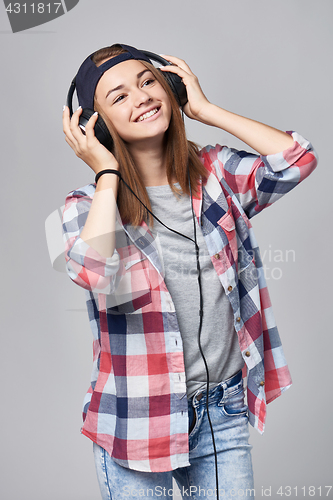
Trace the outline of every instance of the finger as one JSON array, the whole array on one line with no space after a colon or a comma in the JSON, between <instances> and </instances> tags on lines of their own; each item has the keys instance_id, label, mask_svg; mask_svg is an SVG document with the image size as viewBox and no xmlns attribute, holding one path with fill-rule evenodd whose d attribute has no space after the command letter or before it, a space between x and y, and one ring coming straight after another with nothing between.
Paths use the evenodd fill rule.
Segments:
<instances>
[{"instance_id":1,"label":"finger","mask_svg":"<svg viewBox=\"0 0 333 500\"><path fill-rule=\"evenodd\" d=\"M65 129L69 128L70 117L69 114L69 110L68 106L64 106L63 111L62 118L63 126L63 130L66 134Z\"/></svg>"},{"instance_id":2,"label":"finger","mask_svg":"<svg viewBox=\"0 0 333 500\"><path fill-rule=\"evenodd\" d=\"M63 131L66 137L66 140L70 145L76 143L76 142L71 131L71 125L70 112L68 106L64 106L62 121L63 123Z\"/></svg>"},{"instance_id":3,"label":"finger","mask_svg":"<svg viewBox=\"0 0 333 500\"><path fill-rule=\"evenodd\" d=\"M178 66L173 65L169 65L167 66L163 66L159 68L162 72L169 72L174 73L178 75L183 79L191 75L183 69Z\"/></svg>"},{"instance_id":4,"label":"finger","mask_svg":"<svg viewBox=\"0 0 333 500\"><path fill-rule=\"evenodd\" d=\"M73 114L71 118L71 122L74 126L78 126L79 120L79 118L82 112L82 108L80 105L75 112Z\"/></svg>"},{"instance_id":5,"label":"finger","mask_svg":"<svg viewBox=\"0 0 333 500\"><path fill-rule=\"evenodd\" d=\"M71 119L70 122L70 130L74 138L78 143L82 141L85 137L80 127L79 126L79 119L82 112L82 107L80 106L73 114Z\"/></svg>"},{"instance_id":6,"label":"finger","mask_svg":"<svg viewBox=\"0 0 333 500\"><path fill-rule=\"evenodd\" d=\"M91 138L95 137L94 127L98 119L98 112L95 112L90 118L87 123L85 127L85 131L87 138L91 139Z\"/></svg>"},{"instance_id":7,"label":"finger","mask_svg":"<svg viewBox=\"0 0 333 500\"><path fill-rule=\"evenodd\" d=\"M176 65L184 70L190 74L192 74L192 72L190 68L187 63L183 60L174 56L165 55L161 55L163 58L172 63Z\"/></svg>"},{"instance_id":8,"label":"finger","mask_svg":"<svg viewBox=\"0 0 333 500\"><path fill-rule=\"evenodd\" d=\"M71 140L70 140L68 136L65 136L65 140L68 145L76 152L77 148L76 149L76 144Z\"/></svg>"},{"instance_id":9,"label":"finger","mask_svg":"<svg viewBox=\"0 0 333 500\"><path fill-rule=\"evenodd\" d=\"M192 85L192 80L193 82L196 78L197 77L193 74L188 72L177 66L171 65L173 66L166 66L159 68L161 72L165 72L177 74L182 80L183 84L187 86Z\"/></svg>"}]
</instances>

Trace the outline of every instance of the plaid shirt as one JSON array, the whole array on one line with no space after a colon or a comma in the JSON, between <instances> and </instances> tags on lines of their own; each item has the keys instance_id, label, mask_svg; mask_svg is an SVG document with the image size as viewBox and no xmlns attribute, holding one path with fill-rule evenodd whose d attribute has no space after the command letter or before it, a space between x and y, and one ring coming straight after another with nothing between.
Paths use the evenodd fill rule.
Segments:
<instances>
[{"instance_id":1,"label":"plaid shirt","mask_svg":"<svg viewBox=\"0 0 333 500\"><path fill-rule=\"evenodd\" d=\"M86 290L89 319L94 338L92 381L84 402L82 433L106 449L116 462L127 468L143 471L166 471L189 465L187 397L182 342L173 301L163 279L163 272L157 244L145 223L138 227L119 224L115 254L110 258L104 258L79 237L85 223L95 191L95 183L69 193L63 215L63 226L66 249L67 270L71 279ZM310 174L317 165L316 155L309 142L296 133L291 133L294 140L293 146L278 154L261 156L220 146L204 148L200 153L201 160L208 172L208 179L201 187L199 197L193 199L195 213L205 239L212 262L233 310L234 324L245 364L244 377L247 373L247 397L250 424L263 433L267 403L273 400L292 384L273 315L258 246L249 219L280 198Z\"/></svg>"}]
</instances>

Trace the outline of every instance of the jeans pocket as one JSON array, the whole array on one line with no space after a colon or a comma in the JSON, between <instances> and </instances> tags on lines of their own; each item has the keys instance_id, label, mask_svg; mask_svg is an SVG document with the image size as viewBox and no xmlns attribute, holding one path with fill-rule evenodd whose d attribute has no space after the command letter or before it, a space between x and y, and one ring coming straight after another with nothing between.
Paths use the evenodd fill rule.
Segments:
<instances>
[{"instance_id":1,"label":"jeans pocket","mask_svg":"<svg viewBox=\"0 0 333 500\"><path fill-rule=\"evenodd\" d=\"M236 407L233 405L225 405L222 407L222 411L225 416L233 418L232 417L247 415L247 413L248 407L245 405L240 406L242 407Z\"/></svg>"},{"instance_id":2,"label":"jeans pocket","mask_svg":"<svg viewBox=\"0 0 333 500\"><path fill-rule=\"evenodd\" d=\"M201 426L203 415L203 411L198 411L200 410L196 407L191 407L193 406L189 407L189 450L190 452L194 450L198 446L199 436L199 431Z\"/></svg>"},{"instance_id":3,"label":"jeans pocket","mask_svg":"<svg viewBox=\"0 0 333 500\"><path fill-rule=\"evenodd\" d=\"M191 436L192 432L193 432L197 422L198 418L197 413L197 409L190 406L188 411L189 419L189 436Z\"/></svg>"},{"instance_id":4,"label":"jeans pocket","mask_svg":"<svg viewBox=\"0 0 333 500\"><path fill-rule=\"evenodd\" d=\"M244 401L244 393L243 384L240 384L235 390L228 394L225 398L223 397L219 404L219 405L224 416L231 418L239 416L246 416L248 411L248 407Z\"/></svg>"}]
</instances>

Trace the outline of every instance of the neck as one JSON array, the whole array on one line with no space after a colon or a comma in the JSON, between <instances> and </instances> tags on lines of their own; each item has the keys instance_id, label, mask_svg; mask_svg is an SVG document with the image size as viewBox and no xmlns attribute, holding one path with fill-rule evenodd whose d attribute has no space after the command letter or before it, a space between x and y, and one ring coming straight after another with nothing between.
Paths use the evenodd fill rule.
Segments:
<instances>
[{"instance_id":1,"label":"neck","mask_svg":"<svg viewBox=\"0 0 333 500\"><path fill-rule=\"evenodd\" d=\"M139 171L145 186L159 186L168 184L166 169L164 148L162 142L153 144L140 144L130 145L129 148L135 163Z\"/></svg>"}]
</instances>

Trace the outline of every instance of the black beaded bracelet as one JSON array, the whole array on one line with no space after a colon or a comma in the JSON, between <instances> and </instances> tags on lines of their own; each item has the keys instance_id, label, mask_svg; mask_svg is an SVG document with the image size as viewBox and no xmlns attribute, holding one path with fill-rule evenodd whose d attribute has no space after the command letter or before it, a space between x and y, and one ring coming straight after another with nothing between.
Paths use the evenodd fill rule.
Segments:
<instances>
[{"instance_id":1,"label":"black beaded bracelet","mask_svg":"<svg viewBox=\"0 0 333 500\"><path fill-rule=\"evenodd\" d=\"M95 177L95 182L97 185L97 182L102 175L106 173L111 173L117 175L121 181L121 177L122 179L120 172L118 170L110 169L106 169L97 173L97 175Z\"/></svg>"}]
</instances>

